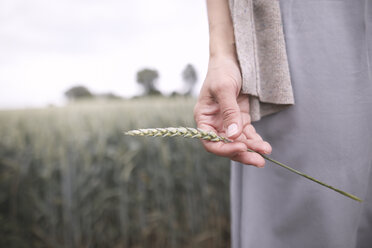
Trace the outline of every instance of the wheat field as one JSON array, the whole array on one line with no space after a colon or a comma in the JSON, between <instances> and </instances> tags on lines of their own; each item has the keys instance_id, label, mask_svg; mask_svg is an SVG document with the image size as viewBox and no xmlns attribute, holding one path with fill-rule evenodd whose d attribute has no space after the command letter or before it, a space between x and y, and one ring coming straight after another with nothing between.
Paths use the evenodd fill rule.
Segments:
<instances>
[{"instance_id":1,"label":"wheat field","mask_svg":"<svg viewBox=\"0 0 372 248\"><path fill-rule=\"evenodd\" d=\"M199 141L179 138L157 138L131 137L123 135L123 131L140 128L176 126L195 126L192 115L195 98L151 98L106 102L82 102L60 107L36 109L0 111L0 247L69 247L207 247L229 247L230 236L229 207L229 161L215 156L204 151Z\"/></svg>"}]
</instances>

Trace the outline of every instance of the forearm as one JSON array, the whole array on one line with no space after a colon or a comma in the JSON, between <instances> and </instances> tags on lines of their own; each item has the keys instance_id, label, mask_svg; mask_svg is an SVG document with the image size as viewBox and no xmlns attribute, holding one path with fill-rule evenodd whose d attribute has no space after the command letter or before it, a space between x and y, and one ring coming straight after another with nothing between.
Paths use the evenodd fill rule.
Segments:
<instances>
[{"instance_id":1,"label":"forearm","mask_svg":"<svg viewBox=\"0 0 372 248\"><path fill-rule=\"evenodd\" d=\"M210 58L219 57L228 57L236 59L236 52L233 25L231 18L228 2L228 0L207 0L208 19L209 25L210 47Z\"/></svg>"},{"instance_id":2,"label":"forearm","mask_svg":"<svg viewBox=\"0 0 372 248\"><path fill-rule=\"evenodd\" d=\"M210 42L210 57L207 74L194 109L194 117L198 128L209 131L215 132L234 141L230 143L204 141L203 144L206 150L217 155L227 157L233 160L246 164L255 165L259 167L263 166L265 162L262 156L256 153L248 152L247 148L262 153L269 153L271 149L270 145L261 138L250 123L248 96L240 93L242 83L242 79L239 65L236 54L233 23L232 23L228 0L206 0L207 4L209 26Z\"/></svg>"}]
</instances>

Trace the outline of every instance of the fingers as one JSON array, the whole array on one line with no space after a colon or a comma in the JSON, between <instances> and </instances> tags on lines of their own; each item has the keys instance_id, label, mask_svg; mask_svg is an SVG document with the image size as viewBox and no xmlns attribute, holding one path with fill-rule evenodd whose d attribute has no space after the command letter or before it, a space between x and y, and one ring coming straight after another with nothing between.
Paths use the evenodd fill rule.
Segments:
<instances>
[{"instance_id":1,"label":"fingers","mask_svg":"<svg viewBox=\"0 0 372 248\"><path fill-rule=\"evenodd\" d=\"M265 164L265 162L264 158L260 155L256 153L252 152L243 152L231 157L232 160L248 165L257 166L255 167L263 168Z\"/></svg>"},{"instance_id":2,"label":"fingers","mask_svg":"<svg viewBox=\"0 0 372 248\"><path fill-rule=\"evenodd\" d=\"M260 168L264 167L265 161L262 156L256 153L252 152L248 152L245 144L241 142L227 143L219 142L203 141L203 144L206 150L216 155L230 158L232 160L248 165L252 165Z\"/></svg>"},{"instance_id":3,"label":"fingers","mask_svg":"<svg viewBox=\"0 0 372 248\"><path fill-rule=\"evenodd\" d=\"M243 128L242 125L242 118L240 109L237 100L236 90L232 87L227 87L222 89L218 89L218 91L215 95L221 111L223 121L223 125L226 131L227 136L232 139L237 138L241 133Z\"/></svg>"},{"instance_id":4,"label":"fingers","mask_svg":"<svg viewBox=\"0 0 372 248\"><path fill-rule=\"evenodd\" d=\"M247 151L246 146L245 144L240 142L228 143L219 142L203 141L204 146L207 151L219 156L228 157L230 158L235 156L239 154L240 153Z\"/></svg>"},{"instance_id":5,"label":"fingers","mask_svg":"<svg viewBox=\"0 0 372 248\"><path fill-rule=\"evenodd\" d=\"M266 148L262 144L269 146L271 153L271 146L266 142L262 141L262 139L254 140L247 140L243 135L234 142L232 143L214 142L208 141L203 140L203 145L206 150L216 155L230 158L230 159L244 164L251 165L258 167L264 167L265 161L262 156L256 153L247 151L247 147L255 151L262 153L266 153ZM206 125L203 124L198 127L204 130L216 132L213 127Z\"/></svg>"},{"instance_id":6,"label":"fingers","mask_svg":"<svg viewBox=\"0 0 372 248\"><path fill-rule=\"evenodd\" d=\"M252 124L248 124L243 128L243 132L245 136L246 139L241 139L241 141L245 143L247 147L257 152L265 154L269 154L272 152L272 148L270 144L262 139L262 138L256 131Z\"/></svg>"},{"instance_id":7,"label":"fingers","mask_svg":"<svg viewBox=\"0 0 372 248\"><path fill-rule=\"evenodd\" d=\"M244 143L240 142L227 143L221 142L214 142L202 140L203 145L204 147L207 151L219 156L228 157L232 157L242 152L243 152L247 151L247 147ZM197 127L199 128L206 131L212 131L216 133L218 133L214 128L210 126L205 124L202 124Z\"/></svg>"},{"instance_id":8,"label":"fingers","mask_svg":"<svg viewBox=\"0 0 372 248\"><path fill-rule=\"evenodd\" d=\"M244 143L246 144L248 148L262 154L270 154L272 150L271 146L268 142L264 141L246 140Z\"/></svg>"}]
</instances>

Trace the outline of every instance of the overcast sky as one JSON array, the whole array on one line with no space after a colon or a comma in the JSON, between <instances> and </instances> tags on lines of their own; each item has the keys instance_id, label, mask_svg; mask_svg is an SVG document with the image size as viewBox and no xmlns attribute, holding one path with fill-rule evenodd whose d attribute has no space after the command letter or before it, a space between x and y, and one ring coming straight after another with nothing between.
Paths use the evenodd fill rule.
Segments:
<instances>
[{"instance_id":1,"label":"overcast sky","mask_svg":"<svg viewBox=\"0 0 372 248\"><path fill-rule=\"evenodd\" d=\"M205 1L200 0L62 0L0 0L0 108L30 107L61 103L63 99L63 91L74 85L81 84L86 86L95 93L113 92L123 96L131 96L142 92L135 79L136 71L144 67L157 69L160 74L158 85L163 92L169 92L182 88L181 73L186 64L191 63L196 67L199 75L199 87L205 75L208 59L208 28Z\"/></svg>"}]
</instances>

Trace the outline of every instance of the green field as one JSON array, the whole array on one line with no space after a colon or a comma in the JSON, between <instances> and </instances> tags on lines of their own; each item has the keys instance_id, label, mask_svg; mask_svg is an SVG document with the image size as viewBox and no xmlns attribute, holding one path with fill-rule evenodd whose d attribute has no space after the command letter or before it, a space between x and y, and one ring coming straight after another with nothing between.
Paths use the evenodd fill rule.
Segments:
<instances>
[{"instance_id":1,"label":"green field","mask_svg":"<svg viewBox=\"0 0 372 248\"><path fill-rule=\"evenodd\" d=\"M81 102L58 108L0 111L0 247L18 248L29 247L100 247L229 247L230 236L229 207L229 161L212 155L204 151L199 141L181 138L149 138L124 136L122 131L137 128L179 126L195 126L192 111L196 99L188 98L145 98L141 99L107 102Z\"/></svg>"}]
</instances>

